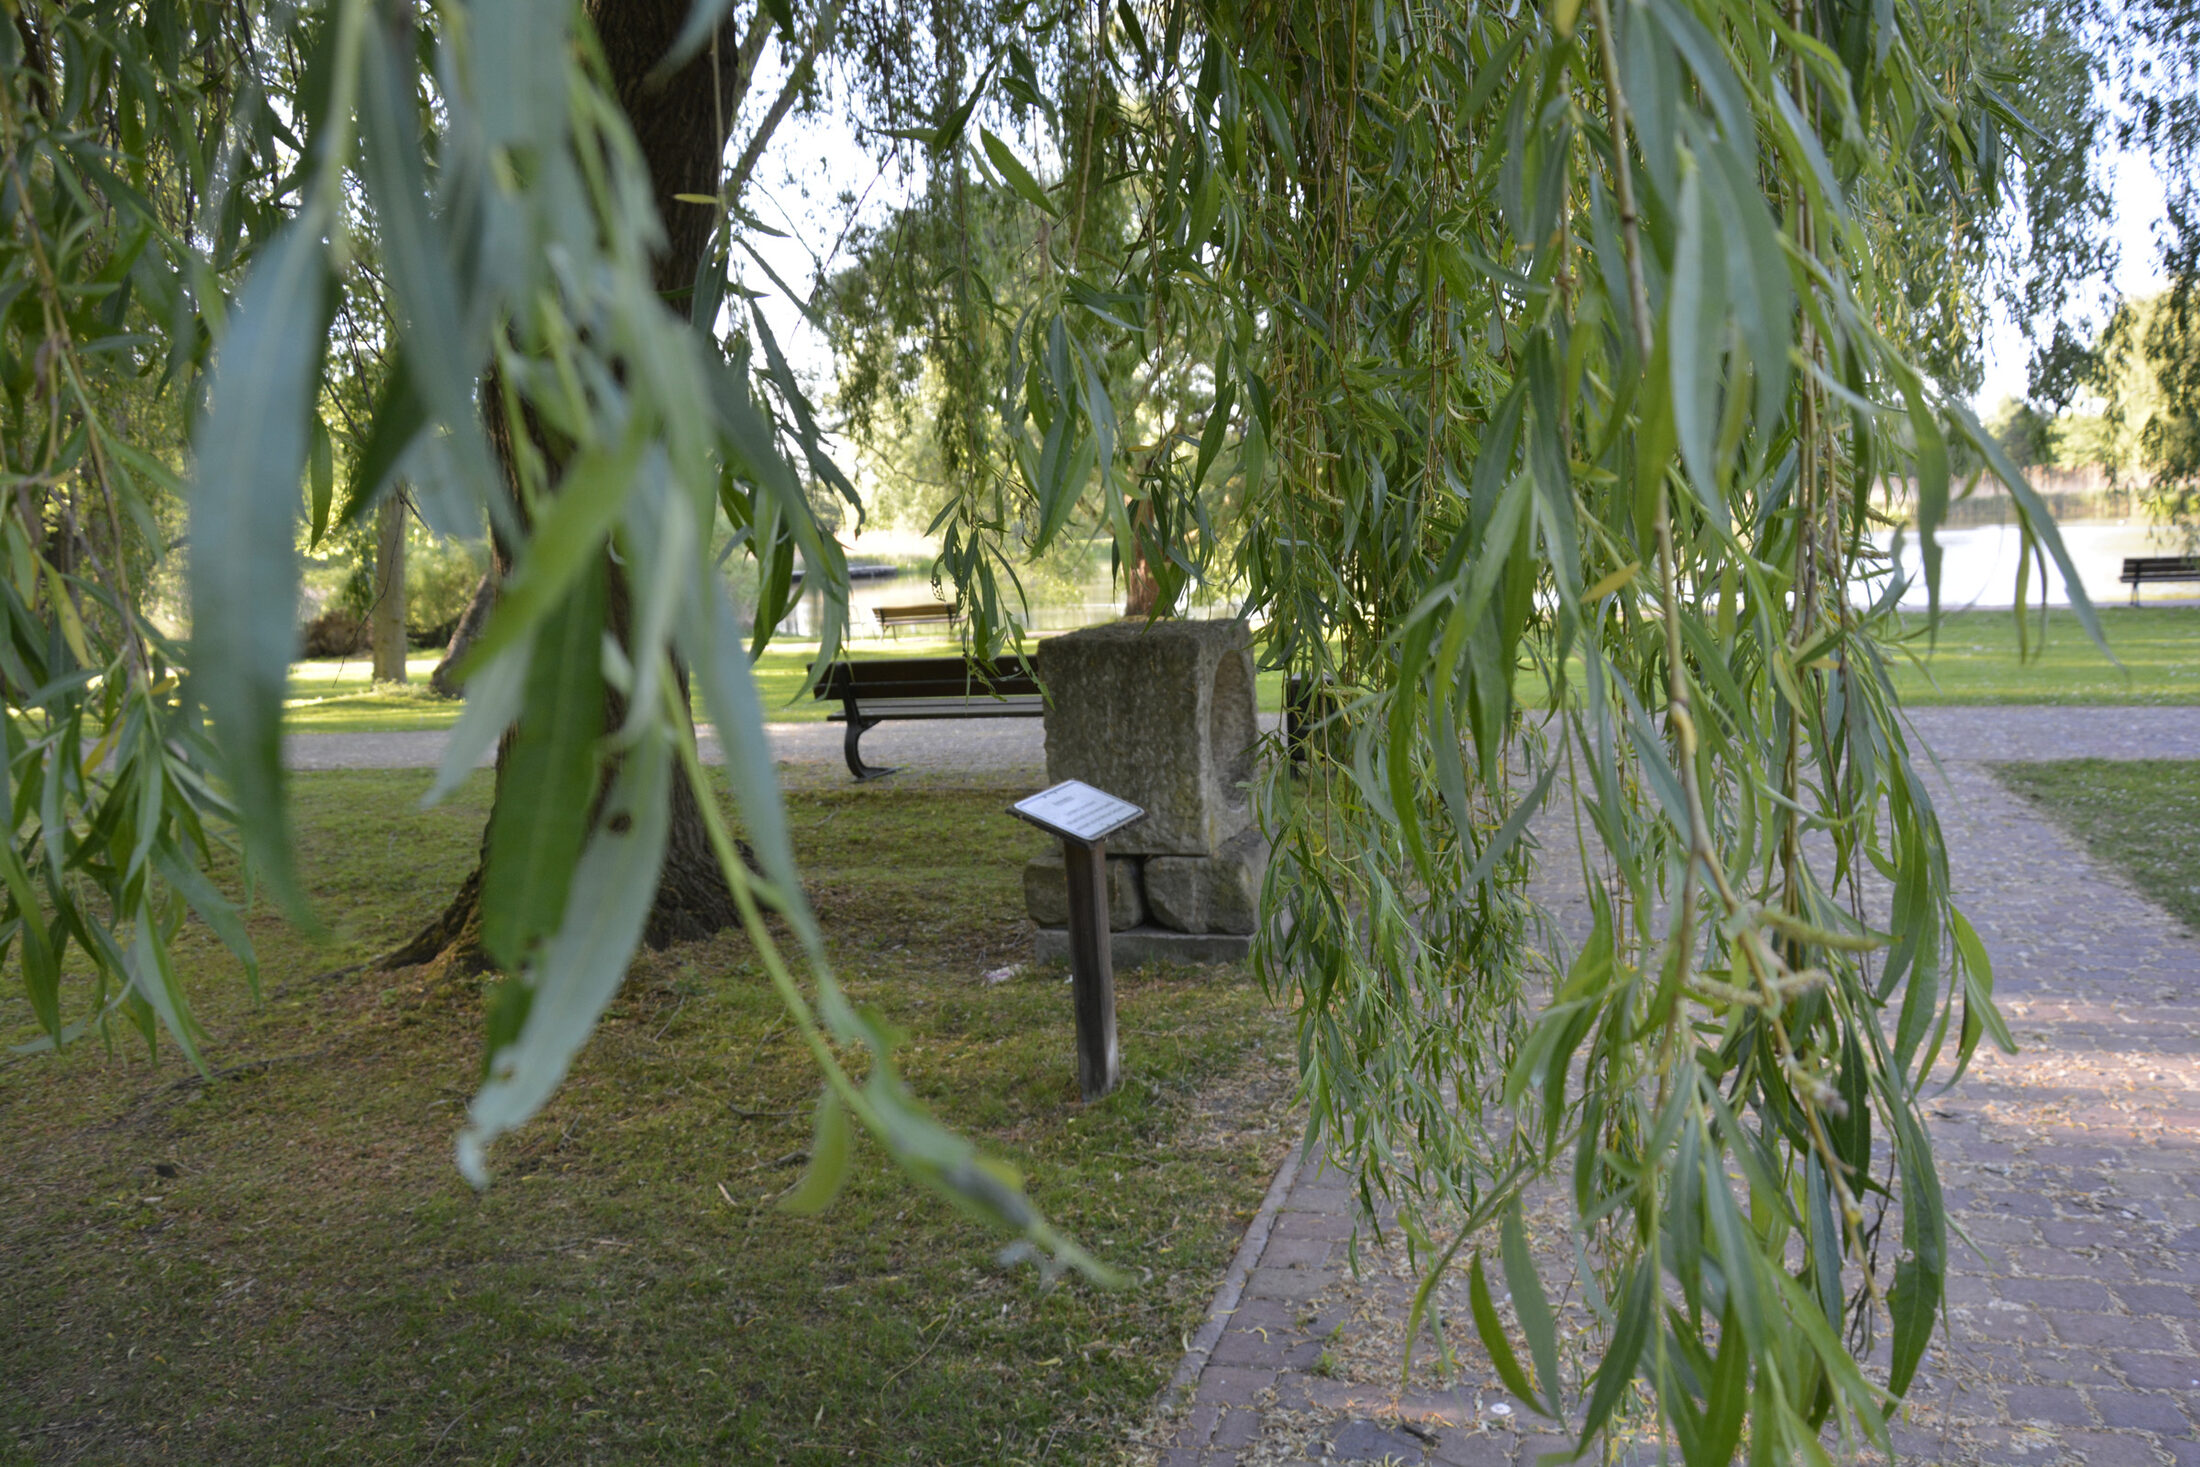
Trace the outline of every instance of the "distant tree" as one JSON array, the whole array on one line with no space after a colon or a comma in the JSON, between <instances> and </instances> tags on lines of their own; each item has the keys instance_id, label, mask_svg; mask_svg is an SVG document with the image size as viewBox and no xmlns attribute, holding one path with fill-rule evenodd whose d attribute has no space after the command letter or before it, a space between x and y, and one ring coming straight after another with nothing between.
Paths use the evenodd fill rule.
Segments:
<instances>
[{"instance_id":1,"label":"distant tree","mask_svg":"<svg viewBox=\"0 0 2200 1467\"><path fill-rule=\"evenodd\" d=\"M2171 289L2153 298L2121 304L2104 335L2096 378L2104 390L2103 434L2113 472L2133 484L2155 515L2200 532L2200 316L2191 290L2174 283Z\"/></svg>"},{"instance_id":2,"label":"distant tree","mask_svg":"<svg viewBox=\"0 0 2200 1467\"><path fill-rule=\"evenodd\" d=\"M1985 421L1985 425L2011 463L2022 469L2053 462L2056 454L2056 434L2055 419L2032 405L2009 400L2004 402Z\"/></svg>"}]
</instances>

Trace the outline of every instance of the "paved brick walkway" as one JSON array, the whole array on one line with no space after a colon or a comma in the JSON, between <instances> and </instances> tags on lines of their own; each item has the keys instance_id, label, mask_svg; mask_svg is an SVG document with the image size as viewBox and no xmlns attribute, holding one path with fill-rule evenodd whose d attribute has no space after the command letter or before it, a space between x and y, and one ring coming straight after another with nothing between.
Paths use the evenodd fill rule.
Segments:
<instances>
[{"instance_id":1,"label":"paved brick walkway","mask_svg":"<svg viewBox=\"0 0 2200 1467\"><path fill-rule=\"evenodd\" d=\"M2200 1467L2200 994L2200 943L1992 780L1982 759L2075 757L2200 757L2200 709L1955 709L1922 711L1916 722L1944 759L1943 816L1961 902L1993 954L2003 1009L2024 1048L2015 1058L1986 1049L1963 1084L1928 1107L1954 1219L1979 1250L1955 1246L1948 1318L1894 1436L1905 1461L2057 1467ZM1398 1340L1412 1279L1397 1257L1364 1251L1359 1277L1344 1265L1350 1200L1337 1175L1309 1164L1253 1229L1232 1310L1209 1355L1188 1357L1181 1402L1163 1427L1162 1467L1232 1467L1326 1461L1453 1464L1527 1463L1564 1445L1505 1395L1472 1342L1463 1307L1449 1310L1464 1372L1446 1387L1418 1369L1412 1390L1398 1390Z\"/></svg>"}]
</instances>

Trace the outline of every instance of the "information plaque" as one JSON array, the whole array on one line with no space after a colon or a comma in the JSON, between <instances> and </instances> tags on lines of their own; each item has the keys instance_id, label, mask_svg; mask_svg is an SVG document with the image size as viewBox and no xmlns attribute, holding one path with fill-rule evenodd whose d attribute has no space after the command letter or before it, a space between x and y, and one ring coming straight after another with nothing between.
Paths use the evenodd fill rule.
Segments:
<instances>
[{"instance_id":1,"label":"information plaque","mask_svg":"<svg viewBox=\"0 0 2200 1467\"><path fill-rule=\"evenodd\" d=\"M1084 1100L1094 1102L1116 1089L1120 1074L1108 917L1106 837L1146 816L1142 808L1075 779L1070 779L1013 804L1010 812L1060 839L1063 854L1079 1085Z\"/></svg>"},{"instance_id":2,"label":"information plaque","mask_svg":"<svg viewBox=\"0 0 2200 1467\"><path fill-rule=\"evenodd\" d=\"M1067 780L1015 803L1011 808L1016 815L1060 838L1089 846L1144 817L1145 812L1139 807L1078 780Z\"/></svg>"}]
</instances>

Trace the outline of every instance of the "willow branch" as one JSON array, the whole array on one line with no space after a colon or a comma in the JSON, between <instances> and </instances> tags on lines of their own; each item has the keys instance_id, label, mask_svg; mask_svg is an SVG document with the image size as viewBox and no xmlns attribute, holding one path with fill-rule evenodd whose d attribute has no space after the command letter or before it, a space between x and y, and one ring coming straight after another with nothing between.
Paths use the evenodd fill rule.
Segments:
<instances>
[{"instance_id":1,"label":"willow branch","mask_svg":"<svg viewBox=\"0 0 2200 1467\"><path fill-rule=\"evenodd\" d=\"M744 151L722 187L721 196L728 207L737 203L771 138L811 79L818 54L831 38L844 5L844 0L835 1L820 15L778 95L759 123ZM744 44L744 63L748 47Z\"/></svg>"},{"instance_id":2,"label":"willow branch","mask_svg":"<svg viewBox=\"0 0 2200 1467\"><path fill-rule=\"evenodd\" d=\"M1600 58L1605 77L1614 161L1615 182L1627 269L1631 311L1638 347L1646 365L1653 352L1655 341L1641 252L1639 222L1628 156L1629 112L1622 83L1607 0L1593 0Z\"/></svg>"}]
</instances>

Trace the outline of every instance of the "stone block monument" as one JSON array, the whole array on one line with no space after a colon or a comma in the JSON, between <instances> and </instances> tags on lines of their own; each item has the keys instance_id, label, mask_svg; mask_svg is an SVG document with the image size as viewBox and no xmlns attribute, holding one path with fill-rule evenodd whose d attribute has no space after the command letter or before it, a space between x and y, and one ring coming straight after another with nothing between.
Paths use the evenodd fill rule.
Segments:
<instances>
[{"instance_id":1,"label":"stone block monument","mask_svg":"<svg viewBox=\"0 0 2200 1467\"><path fill-rule=\"evenodd\" d=\"M1044 734L1049 782L1078 779L1142 807L1148 815L1108 839L1108 887L1113 961L1118 967L1168 957L1186 961L1232 961L1246 955L1255 926L1267 851L1254 819L1251 791L1259 732L1250 634L1241 621L1160 621L1126 620L1047 639L1037 652L1038 673L1049 694ZM1066 899L1061 855L1053 851L1025 868L1026 908L1037 926L1041 959L1066 955Z\"/></svg>"}]
</instances>

